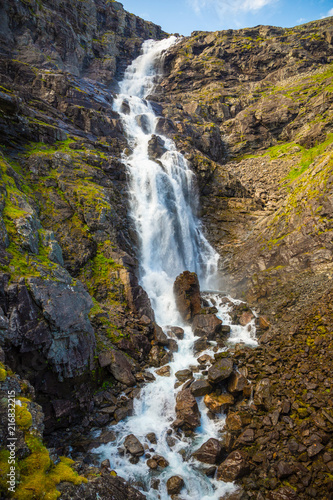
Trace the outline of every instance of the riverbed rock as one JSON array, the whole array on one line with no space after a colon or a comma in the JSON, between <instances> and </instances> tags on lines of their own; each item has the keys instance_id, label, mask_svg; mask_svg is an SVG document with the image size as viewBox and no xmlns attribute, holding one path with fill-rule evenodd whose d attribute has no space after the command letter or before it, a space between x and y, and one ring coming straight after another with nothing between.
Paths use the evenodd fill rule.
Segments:
<instances>
[{"instance_id":1,"label":"riverbed rock","mask_svg":"<svg viewBox=\"0 0 333 500\"><path fill-rule=\"evenodd\" d=\"M183 369L185 370L180 370L175 373L175 375L178 381L184 382L192 377L192 371L188 369Z\"/></svg>"},{"instance_id":2,"label":"riverbed rock","mask_svg":"<svg viewBox=\"0 0 333 500\"><path fill-rule=\"evenodd\" d=\"M176 278L173 288L177 307L183 319L188 322L192 321L195 315L200 313L201 309L200 289L197 275L193 272L185 271Z\"/></svg>"},{"instance_id":3,"label":"riverbed rock","mask_svg":"<svg viewBox=\"0 0 333 500\"><path fill-rule=\"evenodd\" d=\"M168 479L166 484L167 486L167 491L169 495L177 495L181 491L185 484L183 478L179 476L173 476Z\"/></svg>"},{"instance_id":4,"label":"riverbed rock","mask_svg":"<svg viewBox=\"0 0 333 500\"><path fill-rule=\"evenodd\" d=\"M231 375L233 368L233 362L231 358L223 358L219 360L213 365L213 366L209 368L208 373L208 378L211 383L216 384L226 379Z\"/></svg>"},{"instance_id":5,"label":"riverbed rock","mask_svg":"<svg viewBox=\"0 0 333 500\"><path fill-rule=\"evenodd\" d=\"M200 415L197 403L189 387L181 391L177 394L176 401L176 411L177 419L174 424L175 426L180 428L186 431L192 432L200 423Z\"/></svg>"},{"instance_id":6,"label":"riverbed rock","mask_svg":"<svg viewBox=\"0 0 333 500\"><path fill-rule=\"evenodd\" d=\"M190 388L192 393L194 397L199 397L204 396L212 391L212 387L210 383L207 380L203 379L199 379L197 380L196 380L192 383Z\"/></svg>"},{"instance_id":7,"label":"riverbed rock","mask_svg":"<svg viewBox=\"0 0 333 500\"><path fill-rule=\"evenodd\" d=\"M225 461L218 467L217 474L217 479L222 480L226 482L232 482L242 477L247 474L250 470L249 465L243 452L239 450L236 450L229 454Z\"/></svg>"},{"instance_id":8,"label":"riverbed rock","mask_svg":"<svg viewBox=\"0 0 333 500\"><path fill-rule=\"evenodd\" d=\"M144 455L144 448L140 442L136 437L135 435L131 434L125 438L124 442L124 446L127 452L134 456L139 457Z\"/></svg>"},{"instance_id":9,"label":"riverbed rock","mask_svg":"<svg viewBox=\"0 0 333 500\"><path fill-rule=\"evenodd\" d=\"M193 457L201 462L213 465L219 463L221 458L223 449L220 442L217 439L211 438L204 443L201 447L192 454Z\"/></svg>"},{"instance_id":10,"label":"riverbed rock","mask_svg":"<svg viewBox=\"0 0 333 500\"><path fill-rule=\"evenodd\" d=\"M167 365L161 368L157 370L156 369L156 374L165 377L170 377L171 372L170 367L171 366Z\"/></svg>"},{"instance_id":11,"label":"riverbed rock","mask_svg":"<svg viewBox=\"0 0 333 500\"><path fill-rule=\"evenodd\" d=\"M173 336L175 336L177 339L182 340L184 337L184 330L180 327L168 326L166 327L168 335Z\"/></svg>"},{"instance_id":12,"label":"riverbed rock","mask_svg":"<svg viewBox=\"0 0 333 500\"><path fill-rule=\"evenodd\" d=\"M214 340L216 334L221 330L222 320L218 319L215 314L198 314L194 316L192 324L192 328L194 335L201 337L206 335L208 340Z\"/></svg>"},{"instance_id":13,"label":"riverbed rock","mask_svg":"<svg viewBox=\"0 0 333 500\"><path fill-rule=\"evenodd\" d=\"M232 405L234 404L234 398L231 394L227 393L223 393L220 395L213 393L209 393L204 398L204 402L207 407L212 413L216 414L224 412Z\"/></svg>"}]
</instances>

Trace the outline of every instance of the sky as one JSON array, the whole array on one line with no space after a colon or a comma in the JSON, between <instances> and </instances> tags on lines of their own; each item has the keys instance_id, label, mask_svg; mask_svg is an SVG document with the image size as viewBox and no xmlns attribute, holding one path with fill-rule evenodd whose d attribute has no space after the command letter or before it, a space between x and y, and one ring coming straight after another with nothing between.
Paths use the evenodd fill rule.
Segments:
<instances>
[{"instance_id":1,"label":"sky","mask_svg":"<svg viewBox=\"0 0 333 500\"><path fill-rule=\"evenodd\" d=\"M230 29L236 29L255 26L260 24L284 27L291 27L333 15L333 0L120 0L126 10L161 26L163 30L169 33L178 33L182 35L188 35L194 30L211 31Z\"/></svg>"}]
</instances>

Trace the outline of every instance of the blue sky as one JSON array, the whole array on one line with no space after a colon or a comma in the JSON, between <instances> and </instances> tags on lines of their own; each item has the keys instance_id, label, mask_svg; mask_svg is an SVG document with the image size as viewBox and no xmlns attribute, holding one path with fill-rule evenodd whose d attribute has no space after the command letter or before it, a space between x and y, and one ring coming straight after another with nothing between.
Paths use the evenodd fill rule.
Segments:
<instances>
[{"instance_id":1,"label":"blue sky","mask_svg":"<svg viewBox=\"0 0 333 500\"><path fill-rule=\"evenodd\" d=\"M162 26L164 30L170 33L179 33L183 35L188 35L195 30L213 31L227 29L236 29L246 27L252 27L260 24L286 27L290 27L329 16L333 16L333 0L120 0L126 10Z\"/></svg>"}]
</instances>

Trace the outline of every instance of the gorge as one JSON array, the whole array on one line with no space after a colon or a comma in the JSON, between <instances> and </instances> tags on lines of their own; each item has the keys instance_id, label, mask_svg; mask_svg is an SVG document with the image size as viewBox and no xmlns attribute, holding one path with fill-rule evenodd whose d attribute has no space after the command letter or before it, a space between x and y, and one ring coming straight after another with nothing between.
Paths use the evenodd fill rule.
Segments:
<instances>
[{"instance_id":1,"label":"gorge","mask_svg":"<svg viewBox=\"0 0 333 500\"><path fill-rule=\"evenodd\" d=\"M8 427L1 425L0 483L2 498L115 498L243 499L330 498L333 487L333 440L331 286L332 254L332 18L289 29L261 26L250 29L192 33L191 37L171 38L158 27L126 12L118 2L93 1L37 2L5 2L1 7L0 71L1 189L0 261L1 422L7 422L6 394L16 393L16 492L10 495L4 478L8 472Z\"/></svg>"}]
</instances>

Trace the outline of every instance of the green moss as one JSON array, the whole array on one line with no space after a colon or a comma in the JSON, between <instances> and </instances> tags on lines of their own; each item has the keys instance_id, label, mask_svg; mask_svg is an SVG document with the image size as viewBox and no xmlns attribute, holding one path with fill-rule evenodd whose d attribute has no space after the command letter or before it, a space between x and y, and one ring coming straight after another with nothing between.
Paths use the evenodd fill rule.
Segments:
<instances>
[{"instance_id":1,"label":"green moss","mask_svg":"<svg viewBox=\"0 0 333 500\"><path fill-rule=\"evenodd\" d=\"M0 382L2 382L6 379L7 375L7 371L4 368L0 367Z\"/></svg>"},{"instance_id":2,"label":"green moss","mask_svg":"<svg viewBox=\"0 0 333 500\"><path fill-rule=\"evenodd\" d=\"M15 410L15 416L16 422L19 427L23 429L28 429L32 424L32 416L28 409L27 410L27 406L26 402L21 402L21 407L20 405L16 405Z\"/></svg>"}]
</instances>

